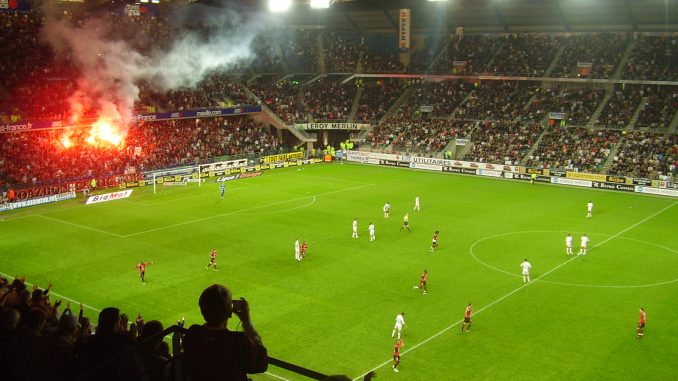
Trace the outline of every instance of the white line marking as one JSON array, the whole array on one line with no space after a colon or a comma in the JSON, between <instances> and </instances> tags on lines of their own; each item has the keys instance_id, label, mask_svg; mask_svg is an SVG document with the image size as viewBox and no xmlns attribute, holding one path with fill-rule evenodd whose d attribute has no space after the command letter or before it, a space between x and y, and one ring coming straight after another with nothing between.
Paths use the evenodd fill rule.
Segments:
<instances>
[{"instance_id":1,"label":"white line marking","mask_svg":"<svg viewBox=\"0 0 678 381\"><path fill-rule=\"evenodd\" d=\"M259 209L282 204L294 201L302 200L307 198L338 193L359 189L376 185L374 184L364 184L364 185L338 190L321 193L310 196L300 197L257 206L229 212L214 215L206 217L183 222L138 232L123 236L122 237L126 238L162 230L170 228L182 226L194 223L235 214L246 211Z\"/></svg>"},{"instance_id":2,"label":"white line marking","mask_svg":"<svg viewBox=\"0 0 678 381\"><path fill-rule=\"evenodd\" d=\"M532 281L533 282L526 283L478 310L473 314L476 315L489 308L506 299L521 290L560 268L568 264L579 257L575 255L575 256L548 271ZM591 248L593 249L600 246L605 243L634 228L677 204L678 202L675 202L670 205L654 213L648 217L599 243ZM431 341L461 323L464 319L460 319L442 330L419 343L402 352L401 356ZM371 371L374 371L392 362L392 360L390 359L370 370L353 379L353 381L358 381Z\"/></svg>"},{"instance_id":3,"label":"white line marking","mask_svg":"<svg viewBox=\"0 0 678 381\"><path fill-rule=\"evenodd\" d=\"M59 294L51 290L50 289L50 294L57 296L59 298L72 302L76 304L82 304L83 307L87 308L96 312L101 312L101 310L83 303L81 303L75 300ZM0 272L0 275L8 279L15 278L4 273ZM33 286L34 285L28 282L24 283L29 286Z\"/></svg>"},{"instance_id":4,"label":"white line marking","mask_svg":"<svg viewBox=\"0 0 678 381\"><path fill-rule=\"evenodd\" d=\"M267 371L267 372L264 373L267 374L273 377L277 378L281 380L287 381L291 381L283 377L272 373Z\"/></svg>"},{"instance_id":5,"label":"white line marking","mask_svg":"<svg viewBox=\"0 0 678 381\"><path fill-rule=\"evenodd\" d=\"M41 214L38 214L34 216L36 216L53 221L54 221L84 229L90 230L109 235L120 238L124 237L125 236L119 234L110 232L95 228L79 224L68 221L55 218L46 216Z\"/></svg>"}]
</instances>

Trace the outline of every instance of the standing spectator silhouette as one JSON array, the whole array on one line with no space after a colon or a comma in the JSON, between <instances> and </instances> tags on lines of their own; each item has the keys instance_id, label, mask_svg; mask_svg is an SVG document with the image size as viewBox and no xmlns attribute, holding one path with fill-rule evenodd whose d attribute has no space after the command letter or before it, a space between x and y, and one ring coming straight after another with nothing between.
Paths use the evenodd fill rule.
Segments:
<instances>
[{"instance_id":1,"label":"standing spectator silhouette","mask_svg":"<svg viewBox=\"0 0 678 381\"><path fill-rule=\"evenodd\" d=\"M244 298L233 303L231 292L223 286L214 284L203 291L199 299L200 309L206 323L202 325L194 325L189 328L183 342L187 364L188 381L209 381L213 380L246 381L248 373L261 373L266 371L268 364L267 351L251 322L248 303ZM241 320L245 332L236 332L228 330L227 322L234 312Z\"/></svg>"}]
</instances>

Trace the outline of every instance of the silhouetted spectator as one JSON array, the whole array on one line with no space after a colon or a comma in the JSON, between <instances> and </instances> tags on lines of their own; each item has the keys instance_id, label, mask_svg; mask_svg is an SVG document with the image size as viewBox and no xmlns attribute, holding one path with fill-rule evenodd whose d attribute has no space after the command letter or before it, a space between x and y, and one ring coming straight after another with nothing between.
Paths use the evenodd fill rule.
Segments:
<instances>
[{"instance_id":1,"label":"silhouetted spectator","mask_svg":"<svg viewBox=\"0 0 678 381\"><path fill-rule=\"evenodd\" d=\"M187 363L188 381L205 381L218 380L241 381L247 380L246 374L266 372L268 364L267 351L252 324L247 301L241 298L234 307L231 292L223 286L215 284L202 291L199 301L200 309L206 323L202 325L194 325L189 328L183 342ZM234 332L227 329L227 322L234 312L242 322L244 332Z\"/></svg>"}]
</instances>

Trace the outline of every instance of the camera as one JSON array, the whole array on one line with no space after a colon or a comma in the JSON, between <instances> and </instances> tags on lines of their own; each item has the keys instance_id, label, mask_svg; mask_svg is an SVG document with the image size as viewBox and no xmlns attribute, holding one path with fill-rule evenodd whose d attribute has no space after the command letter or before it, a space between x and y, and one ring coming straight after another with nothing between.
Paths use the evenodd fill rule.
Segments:
<instances>
[{"instance_id":1,"label":"camera","mask_svg":"<svg viewBox=\"0 0 678 381\"><path fill-rule=\"evenodd\" d=\"M237 312L235 313L242 311L244 303L244 301L242 300L233 300L232 303L232 308L233 312Z\"/></svg>"}]
</instances>

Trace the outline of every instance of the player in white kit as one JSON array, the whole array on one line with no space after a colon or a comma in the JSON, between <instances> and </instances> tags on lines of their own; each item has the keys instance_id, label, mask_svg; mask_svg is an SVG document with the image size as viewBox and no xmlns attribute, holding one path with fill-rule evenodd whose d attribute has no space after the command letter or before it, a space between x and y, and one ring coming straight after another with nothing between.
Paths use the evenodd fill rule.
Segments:
<instances>
[{"instance_id":1,"label":"player in white kit","mask_svg":"<svg viewBox=\"0 0 678 381\"><path fill-rule=\"evenodd\" d=\"M581 239L581 243L580 250L578 254L579 255L585 255L587 252L587 248L589 240L588 236L586 235L582 235Z\"/></svg>"},{"instance_id":2,"label":"player in white kit","mask_svg":"<svg viewBox=\"0 0 678 381\"><path fill-rule=\"evenodd\" d=\"M352 234L352 238L358 238L358 220L356 217L353 221L352 228L353 233Z\"/></svg>"},{"instance_id":3,"label":"player in white kit","mask_svg":"<svg viewBox=\"0 0 678 381\"><path fill-rule=\"evenodd\" d=\"M392 332L392 336L393 338L397 331L398 339L402 338L401 337L401 332L406 323L405 324L404 316L404 312L402 312L398 315L397 315L394 328Z\"/></svg>"},{"instance_id":4,"label":"player in white kit","mask_svg":"<svg viewBox=\"0 0 678 381\"><path fill-rule=\"evenodd\" d=\"M414 210L416 211L420 211L420 197L417 195L415 199L415 203Z\"/></svg>"},{"instance_id":5,"label":"player in white kit","mask_svg":"<svg viewBox=\"0 0 678 381\"><path fill-rule=\"evenodd\" d=\"M530 282L530 274L531 264L529 263L527 259L525 259L520 265L522 269L523 282Z\"/></svg>"},{"instance_id":6,"label":"player in white kit","mask_svg":"<svg viewBox=\"0 0 678 381\"><path fill-rule=\"evenodd\" d=\"M387 203L383 206L383 211L385 219L390 217L390 210L391 206L389 202L385 202Z\"/></svg>"},{"instance_id":7,"label":"player in white kit","mask_svg":"<svg viewBox=\"0 0 678 381\"><path fill-rule=\"evenodd\" d=\"M573 238L570 233L566 237L565 241L566 247L566 254L570 255L573 254L572 249Z\"/></svg>"},{"instance_id":8,"label":"player in white kit","mask_svg":"<svg viewBox=\"0 0 678 381\"><path fill-rule=\"evenodd\" d=\"M297 261L301 261L302 257L301 256L301 249L299 240L297 239L295 242L294 246L295 248L295 258Z\"/></svg>"},{"instance_id":9,"label":"player in white kit","mask_svg":"<svg viewBox=\"0 0 678 381\"><path fill-rule=\"evenodd\" d=\"M587 213L586 217L588 218L592 217L592 210L594 205L593 205L592 201L589 201L587 204Z\"/></svg>"},{"instance_id":10,"label":"player in white kit","mask_svg":"<svg viewBox=\"0 0 678 381\"><path fill-rule=\"evenodd\" d=\"M368 226L368 229L370 237L370 241L374 241L376 240L375 235L375 228L374 224L370 222Z\"/></svg>"}]
</instances>

